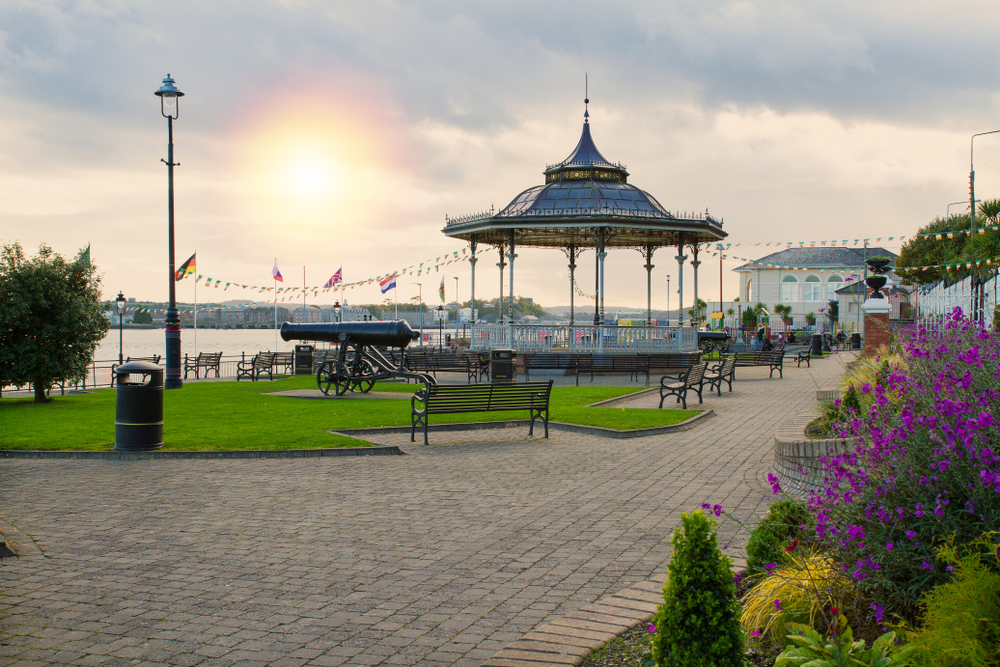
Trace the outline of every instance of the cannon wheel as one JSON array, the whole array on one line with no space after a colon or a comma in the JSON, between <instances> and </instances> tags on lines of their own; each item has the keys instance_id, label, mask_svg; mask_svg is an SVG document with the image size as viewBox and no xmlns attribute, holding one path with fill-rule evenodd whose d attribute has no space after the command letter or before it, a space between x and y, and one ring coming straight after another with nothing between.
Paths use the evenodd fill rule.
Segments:
<instances>
[{"instance_id":1,"label":"cannon wheel","mask_svg":"<svg viewBox=\"0 0 1000 667\"><path fill-rule=\"evenodd\" d=\"M711 354L715 348L715 342L712 340L704 340L699 343L699 346L705 355Z\"/></svg>"},{"instance_id":2,"label":"cannon wheel","mask_svg":"<svg viewBox=\"0 0 1000 667\"><path fill-rule=\"evenodd\" d=\"M375 383L375 378L376 370L371 361L363 357L358 367L356 367L352 375L351 389L361 391L361 393L367 393L371 390Z\"/></svg>"},{"instance_id":3,"label":"cannon wheel","mask_svg":"<svg viewBox=\"0 0 1000 667\"><path fill-rule=\"evenodd\" d=\"M319 388L325 395L329 395L331 386L335 389L335 395L342 396L350 387L350 377L346 366L338 360L329 360L322 364L317 374L317 381Z\"/></svg>"}]
</instances>

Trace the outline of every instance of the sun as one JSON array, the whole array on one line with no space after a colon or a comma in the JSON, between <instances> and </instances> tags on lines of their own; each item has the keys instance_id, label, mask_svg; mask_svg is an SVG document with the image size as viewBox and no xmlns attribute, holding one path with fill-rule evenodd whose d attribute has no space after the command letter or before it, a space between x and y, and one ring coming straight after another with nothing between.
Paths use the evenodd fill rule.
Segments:
<instances>
[{"instance_id":1,"label":"sun","mask_svg":"<svg viewBox=\"0 0 1000 667\"><path fill-rule=\"evenodd\" d=\"M290 156L283 168L285 189L290 197L312 200L336 196L340 180L337 167L334 161L327 156L312 154L298 154Z\"/></svg>"}]
</instances>

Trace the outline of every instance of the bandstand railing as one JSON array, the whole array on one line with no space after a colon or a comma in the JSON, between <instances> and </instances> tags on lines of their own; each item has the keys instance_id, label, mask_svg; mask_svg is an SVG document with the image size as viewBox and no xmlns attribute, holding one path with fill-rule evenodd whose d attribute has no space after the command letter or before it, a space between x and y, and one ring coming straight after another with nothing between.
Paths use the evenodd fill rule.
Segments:
<instances>
[{"instance_id":1,"label":"bandstand railing","mask_svg":"<svg viewBox=\"0 0 1000 667\"><path fill-rule=\"evenodd\" d=\"M591 325L579 326L532 324L491 324L471 326L471 348L475 350L508 349L543 352L560 351L587 353L620 353L690 351L697 349L697 331L690 327L656 327L608 325L598 326Z\"/></svg>"}]
</instances>

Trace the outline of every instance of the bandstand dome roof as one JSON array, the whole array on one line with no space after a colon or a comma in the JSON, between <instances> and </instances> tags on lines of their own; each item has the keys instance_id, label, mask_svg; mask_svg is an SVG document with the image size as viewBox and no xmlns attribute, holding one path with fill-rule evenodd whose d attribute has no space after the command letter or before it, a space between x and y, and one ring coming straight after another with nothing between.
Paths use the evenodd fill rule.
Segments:
<instances>
[{"instance_id":1,"label":"bandstand dome roof","mask_svg":"<svg viewBox=\"0 0 1000 667\"><path fill-rule=\"evenodd\" d=\"M446 218L445 234L450 237L485 243L503 243L514 230L516 242L521 245L548 247L592 247L597 245L598 232L603 229L605 246L622 247L660 246L712 242L727 237L721 222L707 214L682 214L670 212L649 193L628 182L629 173L624 165L607 160L595 146L586 112L582 135L576 147L566 159L544 169L545 183L526 189L500 210L456 218Z\"/></svg>"}]
</instances>

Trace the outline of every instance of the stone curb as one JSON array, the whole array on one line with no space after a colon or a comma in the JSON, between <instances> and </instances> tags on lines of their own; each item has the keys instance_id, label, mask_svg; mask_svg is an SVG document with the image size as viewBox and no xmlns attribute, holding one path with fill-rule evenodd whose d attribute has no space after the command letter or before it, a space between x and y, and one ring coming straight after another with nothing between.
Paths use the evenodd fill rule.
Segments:
<instances>
[{"instance_id":1,"label":"stone curb","mask_svg":"<svg viewBox=\"0 0 1000 667\"><path fill-rule=\"evenodd\" d=\"M715 416L714 410L707 410L678 424L625 431L550 421L548 426L553 430L559 430L616 439L631 438L685 431L692 428L705 419ZM429 433L480 430L496 430L519 427L526 427L530 425L530 420L510 420L497 422L472 422L431 425L427 428ZM411 427L406 426L365 429L343 429L329 432L352 437L367 435L392 434L405 434L410 432ZM536 428L539 426L536 419Z\"/></svg>"},{"instance_id":2,"label":"stone curb","mask_svg":"<svg viewBox=\"0 0 1000 667\"><path fill-rule=\"evenodd\" d=\"M826 472L820 458L829 454L844 453L847 449L849 442L845 439L831 439L815 440L807 438L804 432L807 425L821 415L817 408L780 423L776 429L774 439L774 461L773 468L783 489L792 495L798 497L805 497L811 492L822 487Z\"/></svg>"},{"instance_id":3,"label":"stone curb","mask_svg":"<svg viewBox=\"0 0 1000 667\"><path fill-rule=\"evenodd\" d=\"M375 446L369 447L274 450L193 451L114 451L0 450L0 458L39 458L137 460L164 459L256 459L363 456L406 455L398 446Z\"/></svg>"},{"instance_id":4,"label":"stone curb","mask_svg":"<svg viewBox=\"0 0 1000 667\"><path fill-rule=\"evenodd\" d=\"M663 582L656 580L645 580L627 589L603 596L593 603L567 615L541 625L505 647L484 663L481 667L540 667L560 665L576 666L581 664L591 652L633 627L651 620L663 598ZM746 568L745 558L734 558L732 568L737 572Z\"/></svg>"}]
</instances>

